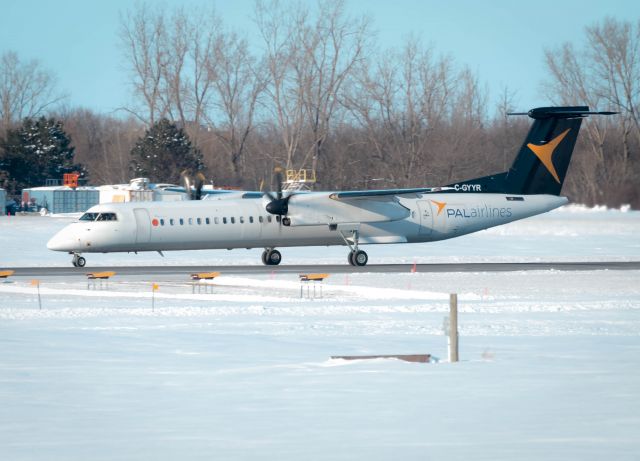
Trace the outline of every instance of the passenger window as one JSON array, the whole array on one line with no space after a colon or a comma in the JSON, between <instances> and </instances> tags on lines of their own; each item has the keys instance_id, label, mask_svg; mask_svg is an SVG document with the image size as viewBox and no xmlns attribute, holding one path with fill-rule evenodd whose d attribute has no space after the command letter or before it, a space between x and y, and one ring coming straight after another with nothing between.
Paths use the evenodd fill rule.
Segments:
<instances>
[{"instance_id":1,"label":"passenger window","mask_svg":"<svg viewBox=\"0 0 640 461\"><path fill-rule=\"evenodd\" d=\"M267 220L270 224L272 221L272 216L270 215L267 216Z\"/></svg>"},{"instance_id":2,"label":"passenger window","mask_svg":"<svg viewBox=\"0 0 640 461\"><path fill-rule=\"evenodd\" d=\"M164 226L165 224L164 218L163 220L161 217L160 222L161 226Z\"/></svg>"},{"instance_id":3,"label":"passenger window","mask_svg":"<svg viewBox=\"0 0 640 461\"><path fill-rule=\"evenodd\" d=\"M281 217L282 216L278 215L276 217L277 222L280 222L281 221Z\"/></svg>"},{"instance_id":4,"label":"passenger window","mask_svg":"<svg viewBox=\"0 0 640 461\"><path fill-rule=\"evenodd\" d=\"M263 216L260 216L258 217L259 223L263 223L264 219L263 220Z\"/></svg>"},{"instance_id":5,"label":"passenger window","mask_svg":"<svg viewBox=\"0 0 640 461\"><path fill-rule=\"evenodd\" d=\"M230 219L232 224L235 224L235 217L231 217Z\"/></svg>"},{"instance_id":6,"label":"passenger window","mask_svg":"<svg viewBox=\"0 0 640 461\"><path fill-rule=\"evenodd\" d=\"M254 220L253 216L250 216L249 218L249 222L252 223L254 222Z\"/></svg>"},{"instance_id":7,"label":"passenger window","mask_svg":"<svg viewBox=\"0 0 640 461\"><path fill-rule=\"evenodd\" d=\"M241 224L244 223L244 217L240 216L239 219L239 221Z\"/></svg>"},{"instance_id":8,"label":"passenger window","mask_svg":"<svg viewBox=\"0 0 640 461\"><path fill-rule=\"evenodd\" d=\"M205 218L205 222L208 226L210 223L210 218L206 217L208 218Z\"/></svg>"},{"instance_id":9,"label":"passenger window","mask_svg":"<svg viewBox=\"0 0 640 461\"><path fill-rule=\"evenodd\" d=\"M183 218L180 218L179 221L180 225L184 225L184 221Z\"/></svg>"},{"instance_id":10,"label":"passenger window","mask_svg":"<svg viewBox=\"0 0 640 461\"><path fill-rule=\"evenodd\" d=\"M227 222L227 218L225 217L224 216L222 220L223 224L226 224Z\"/></svg>"},{"instance_id":11,"label":"passenger window","mask_svg":"<svg viewBox=\"0 0 640 461\"><path fill-rule=\"evenodd\" d=\"M215 224L219 224L219 219L218 217L214 217L214 222Z\"/></svg>"},{"instance_id":12,"label":"passenger window","mask_svg":"<svg viewBox=\"0 0 640 461\"><path fill-rule=\"evenodd\" d=\"M169 221L170 225L173 226L174 224L174 220L172 217Z\"/></svg>"},{"instance_id":13,"label":"passenger window","mask_svg":"<svg viewBox=\"0 0 640 461\"><path fill-rule=\"evenodd\" d=\"M188 218L188 222L190 226L191 225L193 224L193 220L192 218Z\"/></svg>"}]
</instances>

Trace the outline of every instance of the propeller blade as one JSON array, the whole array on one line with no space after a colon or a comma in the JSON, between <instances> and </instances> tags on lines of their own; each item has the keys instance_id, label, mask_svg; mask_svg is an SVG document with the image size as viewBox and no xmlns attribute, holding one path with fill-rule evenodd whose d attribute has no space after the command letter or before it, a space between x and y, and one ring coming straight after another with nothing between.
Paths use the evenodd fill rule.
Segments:
<instances>
[{"instance_id":1,"label":"propeller blade","mask_svg":"<svg viewBox=\"0 0 640 461\"><path fill-rule=\"evenodd\" d=\"M276 180L277 196L280 201L283 197L282 185L283 179L282 174L280 169L279 168L276 172Z\"/></svg>"},{"instance_id":2,"label":"propeller blade","mask_svg":"<svg viewBox=\"0 0 640 461\"><path fill-rule=\"evenodd\" d=\"M263 196L265 196L271 201L277 200L278 199L276 195L275 195L270 191L265 191L263 194Z\"/></svg>"},{"instance_id":3,"label":"propeller blade","mask_svg":"<svg viewBox=\"0 0 640 461\"><path fill-rule=\"evenodd\" d=\"M270 201L265 207L267 211L272 214L277 215L284 216L288 214L288 208L290 199L296 194L290 194L285 197L281 198L277 198Z\"/></svg>"},{"instance_id":4,"label":"propeller blade","mask_svg":"<svg viewBox=\"0 0 640 461\"><path fill-rule=\"evenodd\" d=\"M180 181L184 188L189 200L192 200L193 198L191 189L192 183L189 170L183 170L180 175Z\"/></svg>"},{"instance_id":5,"label":"propeller blade","mask_svg":"<svg viewBox=\"0 0 640 461\"><path fill-rule=\"evenodd\" d=\"M202 189L204 185L205 179L204 174L203 176L202 172L198 172L195 177L194 181L195 191L195 199L199 201L202 197Z\"/></svg>"},{"instance_id":6,"label":"propeller blade","mask_svg":"<svg viewBox=\"0 0 640 461\"><path fill-rule=\"evenodd\" d=\"M269 191L265 191L264 196L271 200L266 204L265 208L268 213L282 217L288 215L288 209L289 201L293 194L285 196L282 188L283 182L282 168L278 167L274 169L276 182L276 193ZM278 222L282 222L281 218Z\"/></svg>"}]
</instances>

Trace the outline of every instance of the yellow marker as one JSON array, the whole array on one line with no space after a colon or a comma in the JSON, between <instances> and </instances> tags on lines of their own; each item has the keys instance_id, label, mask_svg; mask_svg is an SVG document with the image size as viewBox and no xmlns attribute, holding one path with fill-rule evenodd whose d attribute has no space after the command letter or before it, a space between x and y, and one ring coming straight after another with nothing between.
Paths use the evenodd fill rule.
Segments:
<instances>
[{"instance_id":1,"label":"yellow marker","mask_svg":"<svg viewBox=\"0 0 640 461\"><path fill-rule=\"evenodd\" d=\"M104 271L106 272L95 272L87 273L86 276L90 279L108 279L113 276L116 275L116 272L108 271Z\"/></svg>"},{"instance_id":2,"label":"yellow marker","mask_svg":"<svg viewBox=\"0 0 640 461\"><path fill-rule=\"evenodd\" d=\"M31 281L31 285L34 286L39 286L39 280L34 280L36 279L32 280Z\"/></svg>"},{"instance_id":3,"label":"yellow marker","mask_svg":"<svg viewBox=\"0 0 640 461\"><path fill-rule=\"evenodd\" d=\"M157 283L153 283L152 285L152 289L153 291L157 291L159 289L159 285Z\"/></svg>"},{"instance_id":4,"label":"yellow marker","mask_svg":"<svg viewBox=\"0 0 640 461\"><path fill-rule=\"evenodd\" d=\"M191 274L191 278L194 280L208 280L213 279L220 275L220 272L208 272L206 273L197 273Z\"/></svg>"},{"instance_id":5,"label":"yellow marker","mask_svg":"<svg viewBox=\"0 0 640 461\"><path fill-rule=\"evenodd\" d=\"M300 274L299 276L301 281L321 281L329 277L330 274L322 273L318 273L320 274Z\"/></svg>"}]
</instances>

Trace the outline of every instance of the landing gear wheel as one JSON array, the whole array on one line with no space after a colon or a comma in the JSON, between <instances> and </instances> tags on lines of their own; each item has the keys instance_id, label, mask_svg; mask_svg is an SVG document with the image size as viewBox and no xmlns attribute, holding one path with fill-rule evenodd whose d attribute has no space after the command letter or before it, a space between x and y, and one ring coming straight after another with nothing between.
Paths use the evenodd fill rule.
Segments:
<instances>
[{"instance_id":1,"label":"landing gear wheel","mask_svg":"<svg viewBox=\"0 0 640 461\"><path fill-rule=\"evenodd\" d=\"M278 265L281 261L281 254L278 250L270 249L263 252L261 257L263 264L268 265Z\"/></svg>"},{"instance_id":2,"label":"landing gear wheel","mask_svg":"<svg viewBox=\"0 0 640 461\"><path fill-rule=\"evenodd\" d=\"M86 259L83 257L77 254L74 254L72 261L72 264L76 267L84 267L86 263Z\"/></svg>"},{"instance_id":3,"label":"landing gear wheel","mask_svg":"<svg viewBox=\"0 0 640 461\"><path fill-rule=\"evenodd\" d=\"M269 265L279 265L281 261L281 253L277 250L272 250L270 251L269 251L266 258L268 266Z\"/></svg>"},{"instance_id":4,"label":"landing gear wheel","mask_svg":"<svg viewBox=\"0 0 640 461\"><path fill-rule=\"evenodd\" d=\"M353 261L354 251L350 251L348 254L348 261L351 266L355 266L354 259Z\"/></svg>"},{"instance_id":5,"label":"landing gear wheel","mask_svg":"<svg viewBox=\"0 0 640 461\"><path fill-rule=\"evenodd\" d=\"M350 262L353 260L352 265L357 266L364 266L366 265L368 261L368 257L367 253L361 250L356 251L352 252L351 251Z\"/></svg>"}]
</instances>

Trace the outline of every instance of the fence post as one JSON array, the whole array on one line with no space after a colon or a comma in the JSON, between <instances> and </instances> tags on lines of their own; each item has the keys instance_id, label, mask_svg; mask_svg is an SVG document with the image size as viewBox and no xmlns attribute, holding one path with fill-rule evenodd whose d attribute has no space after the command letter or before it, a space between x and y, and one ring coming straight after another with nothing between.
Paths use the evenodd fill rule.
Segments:
<instances>
[{"instance_id":1,"label":"fence post","mask_svg":"<svg viewBox=\"0 0 640 461\"><path fill-rule=\"evenodd\" d=\"M450 313L449 317L450 321L449 326L449 342L450 346L449 351L449 360L451 363L458 362L459 358L458 341L458 317L457 294L453 293L450 296Z\"/></svg>"}]
</instances>

